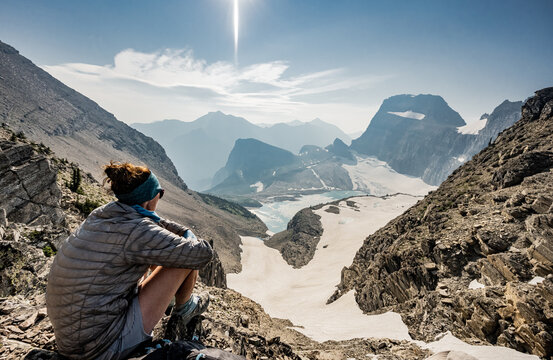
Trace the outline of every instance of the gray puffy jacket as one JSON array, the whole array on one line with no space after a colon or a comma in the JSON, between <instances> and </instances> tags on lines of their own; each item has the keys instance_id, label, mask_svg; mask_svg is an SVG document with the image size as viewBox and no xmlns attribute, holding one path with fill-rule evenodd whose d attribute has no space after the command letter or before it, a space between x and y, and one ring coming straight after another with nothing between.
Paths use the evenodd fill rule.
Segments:
<instances>
[{"instance_id":1,"label":"gray puffy jacket","mask_svg":"<svg viewBox=\"0 0 553 360\"><path fill-rule=\"evenodd\" d=\"M131 207L119 202L112 202L93 211L75 232L63 243L56 256L49 275L46 295L48 314L54 328L57 346L60 353L70 358L92 359L103 353L122 332L125 316L139 279L144 275L149 265L198 269L212 258L213 250L205 240L187 239L181 237L187 228L175 223L163 219L158 223L140 214Z\"/></svg>"}]
</instances>

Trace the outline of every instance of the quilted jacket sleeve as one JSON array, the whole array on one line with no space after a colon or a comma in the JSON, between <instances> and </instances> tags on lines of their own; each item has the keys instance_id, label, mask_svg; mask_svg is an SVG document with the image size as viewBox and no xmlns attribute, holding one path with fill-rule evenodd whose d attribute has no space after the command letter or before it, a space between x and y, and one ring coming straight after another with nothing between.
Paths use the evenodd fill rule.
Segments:
<instances>
[{"instance_id":1,"label":"quilted jacket sleeve","mask_svg":"<svg viewBox=\"0 0 553 360\"><path fill-rule=\"evenodd\" d=\"M143 219L130 234L124 247L125 252L124 257L127 263L134 264L163 265L162 266L183 268L198 269L210 261L213 255L213 250L207 241L196 239L186 239L150 220ZM183 226L182 233L186 230Z\"/></svg>"},{"instance_id":2,"label":"quilted jacket sleeve","mask_svg":"<svg viewBox=\"0 0 553 360\"><path fill-rule=\"evenodd\" d=\"M159 223L161 226L170 231L180 236L183 236L186 230L190 229L189 228L175 222L162 218Z\"/></svg>"}]
</instances>

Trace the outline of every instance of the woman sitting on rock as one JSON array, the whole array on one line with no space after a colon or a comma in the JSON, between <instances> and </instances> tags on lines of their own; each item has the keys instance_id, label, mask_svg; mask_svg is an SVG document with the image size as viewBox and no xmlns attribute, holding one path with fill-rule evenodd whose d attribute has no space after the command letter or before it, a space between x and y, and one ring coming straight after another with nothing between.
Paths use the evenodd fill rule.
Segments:
<instances>
[{"instance_id":1,"label":"woman sitting on rock","mask_svg":"<svg viewBox=\"0 0 553 360\"><path fill-rule=\"evenodd\" d=\"M213 251L206 241L197 239L186 227L159 217L154 211L164 192L154 174L147 168L126 163L118 165L112 162L105 166L106 180L111 183L111 188L118 200L94 210L75 232L64 242L56 256L49 275L46 295L48 314L54 328L58 351L63 355L72 359L123 359L142 343L150 339L152 330L161 318L173 297L176 303L172 313L172 317L181 317L181 324L206 310L209 297L192 295L199 268L211 260ZM156 265L150 275L139 282L151 265Z\"/></svg>"}]
</instances>

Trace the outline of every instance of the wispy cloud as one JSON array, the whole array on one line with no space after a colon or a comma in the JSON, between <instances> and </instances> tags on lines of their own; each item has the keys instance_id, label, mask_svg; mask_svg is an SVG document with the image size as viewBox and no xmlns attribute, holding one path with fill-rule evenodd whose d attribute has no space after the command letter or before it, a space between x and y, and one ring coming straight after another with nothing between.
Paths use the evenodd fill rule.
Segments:
<instances>
[{"instance_id":1,"label":"wispy cloud","mask_svg":"<svg viewBox=\"0 0 553 360\"><path fill-rule=\"evenodd\" d=\"M298 118L305 120L320 117L347 130L361 127L355 124L344 124L344 119L350 117L352 121L367 121L372 109L360 104L334 102L332 93L360 90L372 87L388 78L384 76L348 76L346 69L338 68L291 76L287 75L292 65L285 61L274 61L238 67L231 63L222 61L211 63L195 58L193 51L168 49L153 53L144 53L128 48L115 55L113 64L101 66L81 63L71 63L44 67L46 71L72 87L95 100L125 122L147 122L169 118L176 118L188 121L214 110L228 111L254 122L270 122L286 121ZM317 104L305 101L305 95L318 96ZM336 119L325 118L332 114L339 114Z\"/></svg>"}]
</instances>

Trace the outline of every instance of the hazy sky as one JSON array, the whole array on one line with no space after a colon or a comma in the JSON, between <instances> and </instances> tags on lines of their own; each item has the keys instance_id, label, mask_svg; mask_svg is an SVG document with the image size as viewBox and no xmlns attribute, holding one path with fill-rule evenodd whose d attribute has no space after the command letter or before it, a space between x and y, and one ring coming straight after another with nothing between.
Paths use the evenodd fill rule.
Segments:
<instances>
[{"instance_id":1,"label":"hazy sky","mask_svg":"<svg viewBox=\"0 0 553 360\"><path fill-rule=\"evenodd\" d=\"M239 0L239 30L238 51L235 55L233 12L234 0L145 1L137 0L98 1L52 0L1 0L0 5L0 39L68 85L90 97L124 122L148 122L169 118L191 121L208 112L218 110L245 118L254 123L270 123L295 120L308 121L316 117L339 126L348 133L363 130L384 99L395 94L439 94L467 121L476 120L483 112L489 112L503 100L523 100L536 90L553 84L553 0L429 0L335 1L313 0Z\"/></svg>"}]
</instances>

